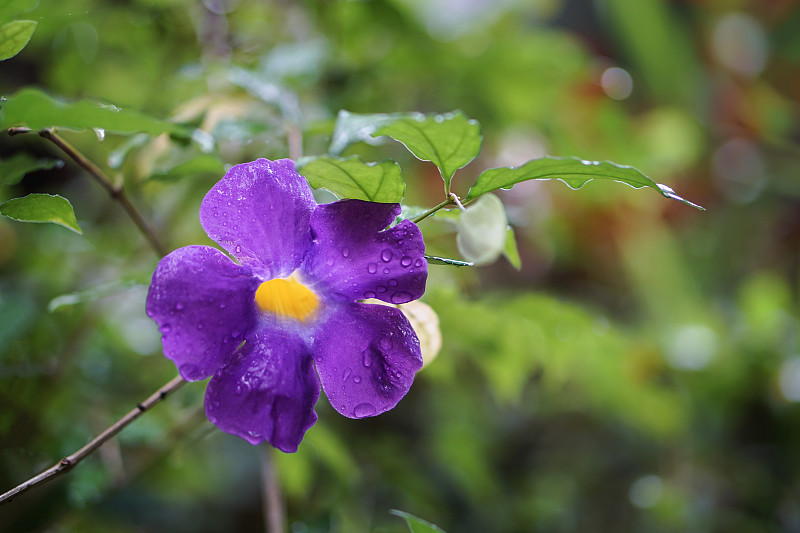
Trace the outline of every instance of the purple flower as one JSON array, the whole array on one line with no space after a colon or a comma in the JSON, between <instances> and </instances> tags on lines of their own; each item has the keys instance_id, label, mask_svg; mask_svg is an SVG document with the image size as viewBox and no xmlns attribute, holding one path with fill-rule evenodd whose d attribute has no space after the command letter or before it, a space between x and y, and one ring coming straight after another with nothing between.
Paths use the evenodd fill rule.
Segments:
<instances>
[{"instance_id":1,"label":"purple flower","mask_svg":"<svg viewBox=\"0 0 800 533\"><path fill-rule=\"evenodd\" d=\"M296 171L292 160L269 161L262 159L231 168L203 199L199 218L206 233L240 262L236 263L215 248L199 246L180 247L161 260L155 271L147 299L147 314L159 324L165 355L176 363L183 378L194 381L213 376L206 389L205 406L207 417L222 430L240 436L254 445L265 440L285 452L295 452L304 434L318 419L314 409L322 385L333 408L349 418L373 416L391 409L405 395L422 363L418 338L404 315L396 307L360 303L370 297L397 304L415 300L423 294L427 277L423 238L417 226L407 220L386 229L399 213L399 205L347 200L317 206L307 183Z\"/></svg>"}]
</instances>

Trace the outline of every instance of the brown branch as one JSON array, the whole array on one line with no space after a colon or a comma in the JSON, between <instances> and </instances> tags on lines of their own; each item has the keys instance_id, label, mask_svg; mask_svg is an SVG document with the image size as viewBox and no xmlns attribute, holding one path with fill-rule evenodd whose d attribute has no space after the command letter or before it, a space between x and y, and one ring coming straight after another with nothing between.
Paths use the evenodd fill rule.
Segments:
<instances>
[{"instance_id":1,"label":"brown branch","mask_svg":"<svg viewBox=\"0 0 800 533\"><path fill-rule=\"evenodd\" d=\"M107 191L111 198L118 202L148 241L151 246L158 255L162 257L168 252L154 231L130 201L121 185L116 185L104 174L102 170L51 129L44 129L37 132L40 136L53 143L82 168L98 183ZM19 127L8 129L9 135L16 135L31 132L29 128Z\"/></svg>"},{"instance_id":2,"label":"brown branch","mask_svg":"<svg viewBox=\"0 0 800 533\"><path fill-rule=\"evenodd\" d=\"M131 411L83 447L71 455L62 459L52 467L28 480L0 496L0 505L10 501L13 497L48 481L69 471L103 444L113 437L142 414L158 403L187 382L181 376L177 376L144 401L140 403Z\"/></svg>"}]
</instances>

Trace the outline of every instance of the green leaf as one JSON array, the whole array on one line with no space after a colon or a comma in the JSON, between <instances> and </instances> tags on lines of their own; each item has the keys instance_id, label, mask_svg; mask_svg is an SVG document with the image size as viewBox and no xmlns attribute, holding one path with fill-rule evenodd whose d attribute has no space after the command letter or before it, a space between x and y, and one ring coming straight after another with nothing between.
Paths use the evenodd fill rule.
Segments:
<instances>
[{"instance_id":1,"label":"green leaf","mask_svg":"<svg viewBox=\"0 0 800 533\"><path fill-rule=\"evenodd\" d=\"M621 182L635 188L649 187L657 191L665 197L680 201L698 209L705 209L679 196L668 186L656 183L638 170L630 166L619 165L608 161L585 161L575 157L561 158L551 156L532 160L518 167L506 167L487 169L480 175L468 194L467 201L486 193L499 189L508 189L517 183L533 179L540 180L559 179L574 189L578 189L593 179L609 180Z\"/></svg>"},{"instance_id":2,"label":"green leaf","mask_svg":"<svg viewBox=\"0 0 800 533\"><path fill-rule=\"evenodd\" d=\"M366 163L356 156L348 158L322 157L312 158L302 161L298 164L300 173L305 176L311 186L315 188L325 188L342 198L347 198L386 203L394 203L399 202L404 198L405 187L400 168L396 162L387 160L379 163Z\"/></svg>"},{"instance_id":3,"label":"green leaf","mask_svg":"<svg viewBox=\"0 0 800 533\"><path fill-rule=\"evenodd\" d=\"M14 185L20 182L25 175L36 170L42 170L62 167L64 163L61 160L41 158L36 159L26 153L18 153L4 160L0 160L0 183L7 185Z\"/></svg>"},{"instance_id":4,"label":"green leaf","mask_svg":"<svg viewBox=\"0 0 800 533\"><path fill-rule=\"evenodd\" d=\"M457 224L457 243L458 249L462 256L476 265L486 265L495 262L505 248L507 240L507 218L504 206L498 197L493 194L486 194L461 212Z\"/></svg>"},{"instance_id":5,"label":"green leaf","mask_svg":"<svg viewBox=\"0 0 800 533\"><path fill-rule=\"evenodd\" d=\"M62 308L89 302L121 292L137 286L145 286L140 283L131 279L123 279L88 288L84 290L76 292L64 294L52 299L48 305L48 311L52 313Z\"/></svg>"},{"instance_id":6,"label":"green leaf","mask_svg":"<svg viewBox=\"0 0 800 533\"><path fill-rule=\"evenodd\" d=\"M520 258L516 241L514 228L509 225L506 232L506 240L502 254L517 271L521 270L521 258Z\"/></svg>"},{"instance_id":7,"label":"green leaf","mask_svg":"<svg viewBox=\"0 0 800 533\"><path fill-rule=\"evenodd\" d=\"M15 126L23 126L36 130L55 127L77 130L90 129L99 129L118 134L146 133L153 135L168 133L177 137L187 139L194 138L192 129L178 124L153 118L134 110L121 109L111 105L102 105L86 100L73 103L65 103L57 100L38 90L27 88L21 90L4 102L0 111L0 125L4 129Z\"/></svg>"},{"instance_id":8,"label":"green leaf","mask_svg":"<svg viewBox=\"0 0 800 533\"><path fill-rule=\"evenodd\" d=\"M38 0L0 0L0 23L10 21L16 18L20 14L34 9L38 3Z\"/></svg>"},{"instance_id":9,"label":"green leaf","mask_svg":"<svg viewBox=\"0 0 800 533\"><path fill-rule=\"evenodd\" d=\"M0 205L0 214L17 221L37 223L54 223L65 227L79 234L83 234L76 220L72 206L68 200L60 196L34 193L24 197L12 199Z\"/></svg>"},{"instance_id":10,"label":"green leaf","mask_svg":"<svg viewBox=\"0 0 800 533\"><path fill-rule=\"evenodd\" d=\"M23 50L30 40L37 25L36 21L24 20L17 20L0 26L0 61L8 59L13 57Z\"/></svg>"},{"instance_id":11,"label":"green leaf","mask_svg":"<svg viewBox=\"0 0 800 533\"><path fill-rule=\"evenodd\" d=\"M375 136L389 136L405 145L418 159L433 162L439 169L449 194L451 181L455 172L469 163L477 156L480 150L482 139L477 121L468 119L460 110L442 115L409 114L393 120L375 132Z\"/></svg>"},{"instance_id":12,"label":"green leaf","mask_svg":"<svg viewBox=\"0 0 800 533\"><path fill-rule=\"evenodd\" d=\"M149 179L159 181L169 182L178 180L188 176L194 176L204 174L212 174L221 177L224 173L225 169L223 163L218 156L210 154L201 154L188 160L171 167L165 168L152 173Z\"/></svg>"},{"instance_id":13,"label":"green leaf","mask_svg":"<svg viewBox=\"0 0 800 533\"><path fill-rule=\"evenodd\" d=\"M443 265L450 266L462 267L471 266L475 265L471 262L439 257L434 256L430 256L424 255L425 258L429 264Z\"/></svg>"},{"instance_id":14,"label":"green leaf","mask_svg":"<svg viewBox=\"0 0 800 533\"><path fill-rule=\"evenodd\" d=\"M339 155L349 146L354 143L364 141L374 145L377 141L371 136L377 129L403 116L402 114L361 114L351 113L345 110L340 110L338 114L331 140L329 149L329 153L335 155Z\"/></svg>"},{"instance_id":15,"label":"green leaf","mask_svg":"<svg viewBox=\"0 0 800 533\"><path fill-rule=\"evenodd\" d=\"M411 533L446 533L442 529L435 525L402 511L396 510L391 510L390 513L402 518L405 520Z\"/></svg>"}]
</instances>

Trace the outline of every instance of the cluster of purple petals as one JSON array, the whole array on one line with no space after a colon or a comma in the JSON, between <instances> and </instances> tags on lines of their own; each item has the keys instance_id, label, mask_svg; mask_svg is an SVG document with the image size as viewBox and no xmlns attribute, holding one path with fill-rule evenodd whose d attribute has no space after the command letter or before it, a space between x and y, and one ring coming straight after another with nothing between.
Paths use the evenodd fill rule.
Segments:
<instances>
[{"instance_id":1,"label":"cluster of purple petals","mask_svg":"<svg viewBox=\"0 0 800 533\"><path fill-rule=\"evenodd\" d=\"M147 299L147 314L159 324L165 355L174 362L186 380L211 379L206 390L205 407L208 418L222 430L239 436L254 444L266 441L285 452L295 452L306 431L318 419L313 409L323 387L333 408L349 418L374 416L393 408L406 393L422 363L418 338L404 315L396 307L360 302L372 298L395 304L410 302L423 294L427 277L423 238L417 226L407 220L388 228L399 213L399 205L347 200L318 206L305 179L297 173L292 160L260 160L232 167L204 198L199 220L207 234L239 262L210 246L191 246L179 249L162 259L155 271ZM262 282L293 275L316 294L320 305L312 316L304 321L260 311L254 294Z\"/></svg>"}]
</instances>

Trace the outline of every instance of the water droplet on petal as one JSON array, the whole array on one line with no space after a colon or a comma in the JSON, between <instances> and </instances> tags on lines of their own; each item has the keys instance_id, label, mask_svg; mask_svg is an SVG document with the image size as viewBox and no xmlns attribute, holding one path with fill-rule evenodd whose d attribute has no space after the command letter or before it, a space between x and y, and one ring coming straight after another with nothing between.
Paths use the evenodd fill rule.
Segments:
<instances>
[{"instance_id":1,"label":"water droplet on petal","mask_svg":"<svg viewBox=\"0 0 800 533\"><path fill-rule=\"evenodd\" d=\"M364 298L367 299L371 299L376 297L376 293L371 291L366 291L364 294Z\"/></svg>"},{"instance_id":2,"label":"water droplet on petal","mask_svg":"<svg viewBox=\"0 0 800 533\"><path fill-rule=\"evenodd\" d=\"M388 285L392 287L396 287L398 285L398 281L395 279L391 279L388 281Z\"/></svg>"},{"instance_id":3,"label":"water droplet on petal","mask_svg":"<svg viewBox=\"0 0 800 533\"><path fill-rule=\"evenodd\" d=\"M343 248L341 252L343 257L347 258L350 254L350 252L349 248L345 247L346 248Z\"/></svg>"},{"instance_id":4,"label":"water droplet on petal","mask_svg":"<svg viewBox=\"0 0 800 533\"><path fill-rule=\"evenodd\" d=\"M375 274L377 271L377 264L373 262L370 262L368 265L368 272L372 274Z\"/></svg>"},{"instance_id":5,"label":"water droplet on petal","mask_svg":"<svg viewBox=\"0 0 800 533\"><path fill-rule=\"evenodd\" d=\"M423 265L423 260L421 259L417 259L414 264L415 267L417 268L421 268Z\"/></svg>"},{"instance_id":6,"label":"water droplet on petal","mask_svg":"<svg viewBox=\"0 0 800 533\"><path fill-rule=\"evenodd\" d=\"M384 274L388 274L390 271L390 269L386 268L384 268L383 272Z\"/></svg>"},{"instance_id":7,"label":"water droplet on petal","mask_svg":"<svg viewBox=\"0 0 800 533\"><path fill-rule=\"evenodd\" d=\"M378 293L383 293L387 291L386 287L382 286L378 286L376 289Z\"/></svg>"},{"instance_id":8,"label":"water droplet on petal","mask_svg":"<svg viewBox=\"0 0 800 533\"><path fill-rule=\"evenodd\" d=\"M359 376L354 376L353 381L357 384L361 382L361 377Z\"/></svg>"},{"instance_id":9,"label":"water droplet on petal","mask_svg":"<svg viewBox=\"0 0 800 533\"><path fill-rule=\"evenodd\" d=\"M183 310L185 306L182 302L177 302L175 306L175 309L181 311L179 310Z\"/></svg>"},{"instance_id":10,"label":"water droplet on petal","mask_svg":"<svg viewBox=\"0 0 800 533\"><path fill-rule=\"evenodd\" d=\"M328 267L332 267L334 266L334 262L333 258L330 258L326 260L326 264Z\"/></svg>"},{"instance_id":11,"label":"water droplet on petal","mask_svg":"<svg viewBox=\"0 0 800 533\"><path fill-rule=\"evenodd\" d=\"M401 266L406 267L408 267L412 264L413 260L409 257L407 256L403 256L400 262Z\"/></svg>"},{"instance_id":12,"label":"water droplet on petal","mask_svg":"<svg viewBox=\"0 0 800 533\"><path fill-rule=\"evenodd\" d=\"M391 339L389 335L382 335L380 339L379 340L379 346L384 350L388 350L391 348L392 344Z\"/></svg>"},{"instance_id":13,"label":"water droplet on petal","mask_svg":"<svg viewBox=\"0 0 800 533\"><path fill-rule=\"evenodd\" d=\"M171 326L168 324L166 324L161 327L161 332L165 334L169 333L171 330Z\"/></svg>"},{"instance_id":14,"label":"water droplet on petal","mask_svg":"<svg viewBox=\"0 0 800 533\"><path fill-rule=\"evenodd\" d=\"M343 374L342 381L346 381L350 375L351 374L351 370L346 368Z\"/></svg>"},{"instance_id":15,"label":"water droplet on petal","mask_svg":"<svg viewBox=\"0 0 800 533\"><path fill-rule=\"evenodd\" d=\"M391 299L391 303L398 304L410 302L412 298L410 294L403 292L397 292L392 295Z\"/></svg>"},{"instance_id":16,"label":"water droplet on petal","mask_svg":"<svg viewBox=\"0 0 800 533\"><path fill-rule=\"evenodd\" d=\"M219 307L220 309L224 309L226 308L226 304L224 303L220 303Z\"/></svg>"},{"instance_id":17,"label":"water droplet on petal","mask_svg":"<svg viewBox=\"0 0 800 533\"><path fill-rule=\"evenodd\" d=\"M402 372L398 371L395 374L395 376L398 378L402 378L403 375Z\"/></svg>"},{"instance_id":18,"label":"water droplet on petal","mask_svg":"<svg viewBox=\"0 0 800 533\"><path fill-rule=\"evenodd\" d=\"M237 395L241 395L243 392L243 388L241 384L237 384L235 388L235 392Z\"/></svg>"},{"instance_id":19,"label":"water droplet on petal","mask_svg":"<svg viewBox=\"0 0 800 533\"><path fill-rule=\"evenodd\" d=\"M370 351L371 350L366 350L362 353L363 361L363 366L369 368L372 364L372 355Z\"/></svg>"},{"instance_id":20,"label":"water droplet on petal","mask_svg":"<svg viewBox=\"0 0 800 533\"><path fill-rule=\"evenodd\" d=\"M242 247L237 245L235 248L235 253L237 254L241 253L242 249Z\"/></svg>"},{"instance_id":21,"label":"water droplet on petal","mask_svg":"<svg viewBox=\"0 0 800 533\"><path fill-rule=\"evenodd\" d=\"M366 403L361 403L355 407L353 412L355 417L360 418L371 416L377 414L377 409L372 404Z\"/></svg>"},{"instance_id":22,"label":"water droplet on petal","mask_svg":"<svg viewBox=\"0 0 800 533\"><path fill-rule=\"evenodd\" d=\"M390 249L384 249L381 253L381 258L384 262L388 262L391 261L393 255Z\"/></svg>"}]
</instances>

